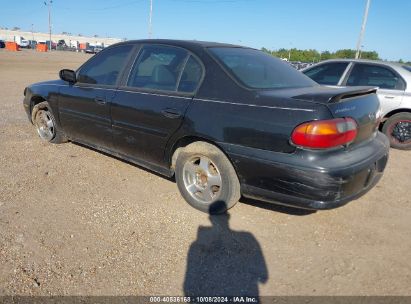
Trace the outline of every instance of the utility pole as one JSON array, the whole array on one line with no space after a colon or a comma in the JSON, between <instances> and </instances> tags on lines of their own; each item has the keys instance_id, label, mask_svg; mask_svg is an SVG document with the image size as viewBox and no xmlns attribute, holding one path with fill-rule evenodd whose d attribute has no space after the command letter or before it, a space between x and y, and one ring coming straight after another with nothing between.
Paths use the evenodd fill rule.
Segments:
<instances>
[{"instance_id":1,"label":"utility pole","mask_svg":"<svg viewBox=\"0 0 411 304\"><path fill-rule=\"evenodd\" d=\"M32 39L33 41L34 39L34 24L32 23L31 25Z\"/></svg>"},{"instance_id":2,"label":"utility pole","mask_svg":"<svg viewBox=\"0 0 411 304\"><path fill-rule=\"evenodd\" d=\"M365 45L361 45L360 51L357 59L361 59L362 51L362 50L364 46Z\"/></svg>"},{"instance_id":3,"label":"utility pole","mask_svg":"<svg viewBox=\"0 0 411 304\"><path fill-rule=\"evenodd\" d=\"M152 16L153 4L153 0L150 0L150 7L149 22L149 27L148 36L151 40L152 34Z\"/></svg>"},{"instance_id":4,"label":"utility pole","mask_svg":"<svg viewBox=\"0 0 411 304\"><path fill-rule=\"evenodd\" d=\"M368 14L371 0L367 0L365 11L364 13L362 25L359 37L357 43L357 45L355 59L357 59L359 58L362 44L362 41L364 37L365 30L368 17Z\"/></svg>"},{"instance_id":5,"label":"utility pole","mask_svg":"<svg viewBox=\"0 0 411 304\"><path fill-rule=\"evenodd\" d=\"M49 30L49 49L50 51L52 50L52 46L51 31L52 33L51 24L51 6L53 2L52 0L49 0L49 3L44 2L44 3L48 8L48 14Z\"/></svg>"}]
</instances>

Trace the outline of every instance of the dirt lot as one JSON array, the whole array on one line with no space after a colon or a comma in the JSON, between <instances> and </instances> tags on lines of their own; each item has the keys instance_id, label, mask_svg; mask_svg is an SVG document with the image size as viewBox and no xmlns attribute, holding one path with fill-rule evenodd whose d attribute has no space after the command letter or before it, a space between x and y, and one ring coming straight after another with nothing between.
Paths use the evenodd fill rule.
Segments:
<instances>
[{"instance_id":1,"label":"dirt lot","mask_svg":"<svg viewBox=\"0 0 411 304\"><path fill-rule=\"evenodd\" d=\"M230 211L230 218L217 218L211 223L208 216L193 209L184 202L173 182L137 167L75 144L53 145L42 143L27 120L22 106L23 88L30 83L56 78L60 68L75 68L91 56L77 53L37 53L29 50L14 53L0 49L0 295L182 295L190 288L199 288L204 291L217 290L223 286L230 292L259 286L260 295L411 295L411 152L392 150L385 175L377 187L363 197L339 209L314 213L306 213L255 202L242 202Z\"/></svg>"}]
</instances>

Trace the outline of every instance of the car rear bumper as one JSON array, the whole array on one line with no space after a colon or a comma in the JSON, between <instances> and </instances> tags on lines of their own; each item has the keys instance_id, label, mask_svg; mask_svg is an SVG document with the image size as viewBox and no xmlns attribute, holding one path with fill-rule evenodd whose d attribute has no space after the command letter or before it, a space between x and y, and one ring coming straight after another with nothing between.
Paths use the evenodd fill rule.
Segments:
<instances>
[{"instance_id":1,"label":"car rear bumper","mask_svg":"<svg viewBox=\"0 0 411 304\"><path fill-rule=\"evenodd\" d=\"M240 179L243 196L260 200L302 208L319 210L339 207L359 197L375 186L382 176L388 159L389 147L388 139L379 131L373 138L354 147L350 147L345 150L327 151L315 151L299 150L291 154L273 152L230 145L224 146L235 166Z\"/></svg>"}]
</instances>

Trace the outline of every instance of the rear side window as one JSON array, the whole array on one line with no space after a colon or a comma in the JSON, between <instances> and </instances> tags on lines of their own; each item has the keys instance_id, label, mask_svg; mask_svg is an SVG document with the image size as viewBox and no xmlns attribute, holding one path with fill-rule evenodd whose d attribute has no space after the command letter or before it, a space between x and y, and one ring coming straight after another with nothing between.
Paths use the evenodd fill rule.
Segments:
<instances>
[{"instance_id":1,"label":"rear side window","mask_svg":"<svg viewBox=\"0 0 411 304\"><path fill-rule=\"evenodd\" d=\"M131 87L144 88L158 90L177 91L177 84L188 55L186 51L180 48L165 46L144 46L134 65L127 83L127 86Z\"/></svg>"},{"instance_id":2,"label":"rear side window","mask_svg":"<svg viewBox=\"0 0 411 304\"><path fill-rule=\"evenodd\" d=\"M121 71L124 66L129 55L133 47L132 45L123 45L108 49L102 52L94 57L81 68L77 77L80 83L94 84L105 85L115 85Z\"/></svg>"},{"instance_id":3,"label":"rear side window","mask_svg":"<svg viewBox=\"0 0 411 304\"><path fill-rule=\"evenodd\" d=\"M203 71L201 64L192 56L190 56L184 68L180 81L178 88L179 93L180 92L194 92L197 88L200 82L202 77Z\"/></svg>"},{"instance_id":4,"label":"rear side window","mask_svg":"<svg viewBox=\"0 0 411 304\"><path fill-rule=\"evenodd\" d=\"M290 64L286 63L279 59L254 49L229 47L214 47L209 49L211 53L225 68L231 75L247 87L255 89L270 89L298 87L309 87L317 85L312 80L293 68Z\"/></svg>"},{"instance_id":5,"label":"rear side window","mask_svg":"<svg viewBox=\"0 0 411 304\"><path fill-rule=\"evenodd\" d=\"M318 83L324 85L337 85L341 78L349 63L347 62L336 62L332 63L322 64L305 71L303 73Z\"/></svg>"},{"instance_id":6,"label":"rear side window","mask_svg":"<svg viewBox=\"0 0 411 304\"><path fill-rule=\"evenodd\" d=\"M376 86L383 89L389 89L404 90L405 86L404 82L395 72L388 68L377 65L363 64L356 64L351 72L347 82L347 86Z\"/></svg>"}]
</instances>

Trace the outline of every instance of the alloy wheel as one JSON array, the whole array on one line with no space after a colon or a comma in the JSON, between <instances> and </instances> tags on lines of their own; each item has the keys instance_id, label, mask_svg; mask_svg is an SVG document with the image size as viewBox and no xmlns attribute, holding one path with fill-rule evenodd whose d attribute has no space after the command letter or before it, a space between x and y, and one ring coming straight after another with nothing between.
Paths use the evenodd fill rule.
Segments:
<instances>
[{"instance_id":1,"label":"alloy wheel","mask_svg":"<svg viewBox=\"0 0 411 304\"><path fill-rule=\"evenodd\" d=\"M212 162L211 159L202 155L190 158L184 165L183 170L183 177L184 185L188 193L197 201L203 203L208 204L216 200L221 192L222 180L220 172L215 163Z\"/></svg>"},{"instance_id":2,"label":"alloy wheel","mask_svg":"<svg viewBox=\"0 0 411 304\"><path fill-rule=\"evenodd\" d=\"M37 131L41 139L45 140L46 141L50 141L54 138L55 134L55 128L53 120L51 114L48 110L42 109L40 109L36 114L35 119L35 123Z\"/></svg>"},{"instance_id":3,"label":"alloy wheel","mask_svg":"<svg viewBox=\"0 0 411 304\"><path fill-rule=\"evenodd\" d=\"M411 140L411 121L407 120L401 120L394 124L393 125L390 130L390 133L393 139L399 144L408 144Z\"/></svg>"}]
</instances>

